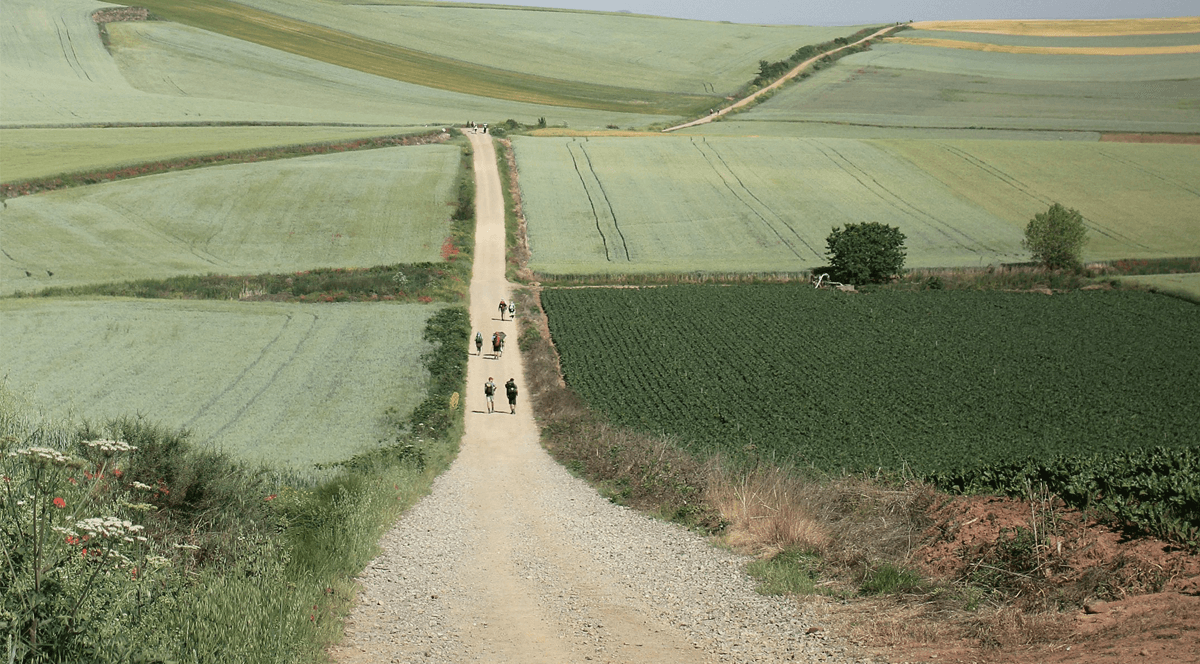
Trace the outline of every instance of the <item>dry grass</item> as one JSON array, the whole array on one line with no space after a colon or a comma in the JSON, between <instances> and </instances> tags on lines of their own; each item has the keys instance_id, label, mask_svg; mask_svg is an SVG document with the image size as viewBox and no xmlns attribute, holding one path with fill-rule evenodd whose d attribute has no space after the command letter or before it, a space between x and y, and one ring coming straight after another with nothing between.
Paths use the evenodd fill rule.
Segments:
<instances>
[{"instance_id":1,"label":"dry grass","mask_svg":"<svg viewBox=\"0 0 1200 664\"><path fill-rule=\"evenodd\" d=\"M1109 36L1169 34L1200 32L1200 17L1188 17L1100 20L986 20L964 21L928 21L912 23L911 27L917 29L1052 37L1061 36Z\"/></svg>"},{"instance_id":2,"label":"dry grass","mask_svg":"<svg viewBox=\"0 0 1200 664\"><path fill-rule=\"evenodd\" d=\"M1029 46L987 43L946 39L907 37L889 37L884 41L901 44L989 52L1026 54L1116 56L1187 54L1200 53L1200 44L1145 47L1084 47L1062 46Z\"/></svg>"}]
</instances>

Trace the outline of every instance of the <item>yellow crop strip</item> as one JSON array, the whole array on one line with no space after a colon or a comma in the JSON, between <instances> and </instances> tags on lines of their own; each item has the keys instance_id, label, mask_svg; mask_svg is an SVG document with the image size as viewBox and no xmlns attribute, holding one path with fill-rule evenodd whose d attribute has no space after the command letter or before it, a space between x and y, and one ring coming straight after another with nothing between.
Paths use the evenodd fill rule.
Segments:
<instances>
[{"instance_id":1,"label":"yellow crop strip","mask_svg":"<svg viewBox=\"0 0 1200 664\"><path fill-rule=\"evenodd\" d=\"M914 29L1053 37L1116 36L1190 33L1200 32L1200 16L1187 17L1103 20L989 20L967 21L928 21L912 23Z\"/></svg>"},{"instance_id":2,"label":"yellow crop strip","mask_svg":"<svg viewBox=\"0 0 1200 664\"><path fill-rule=\"evenodd\" d=\"M892 37L884 40L888 42L911 45L1002 53L1057 55L1082 55L1115 56L1193 54L1200 53L1200 44L1147 47L1078 47L1056 46L1031 46L996 44L945 39L925 38Z\"/></svg>"},{"instance_id":3,"label":"yellow crop strip","mask_svg":"<svg viewBox=\"0 0 1200 664\"><path fill-rule=\"evenodd\" d=\"M685 115L712 104L714 96L665 93L649 90L590 84L514 72L467 62L385 43L222 0L144 0L136 3L165 19L347 68L400 81L462 93L521 102L644 114Z\"/></svg>"}]
</instances>

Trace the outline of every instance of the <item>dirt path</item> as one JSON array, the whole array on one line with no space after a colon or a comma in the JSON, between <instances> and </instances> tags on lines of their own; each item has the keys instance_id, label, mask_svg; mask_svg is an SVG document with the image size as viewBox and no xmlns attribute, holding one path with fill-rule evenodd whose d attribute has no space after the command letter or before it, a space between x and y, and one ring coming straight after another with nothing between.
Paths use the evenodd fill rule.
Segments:
<instances>
[{"instance_id":1,"label":"dirt path","mask_svg":"<svg viewBox=\"0 0 1200 664\"><path fill-rule=\"evenodd\" d=\"M857 41L827 52L819 54L800 63L778 80L729 106L719 110L709 115L687 123L663 129L664 133L709 123L737 109L744 107L766 93L779 87L800 74L802 70L814 62L825 56L876 38L893 29L896 26L888 26Z\"/></svg>"},{"instance_id":2,"label":"dirt path","mask_svg":"<svg viewBox=\"0 0 1200 664\"><path fill-rule=\"evenodd\" d=\"M654 662L781 661L799 658L846 661L823 632L805 634L814 618L792 602L758 596L741 570L745 560L714 548L689 532L613 505L551 460L538 443L538 431L522 392L516 416L509 414L502 388L497 396L497 414L487 414L482 387L489 375L501 386L510 376L523 383L514 322L499 320L497 304L512 292L504 277L504 219L499 177L490 136L471 135L477 184L477 226L470 313L474 330L508 332L510 341L501 358L473 356L469 359L465 433L458 459L435 483L433 493L412 509L382 541L384 552L362 575L363 592L347 623L347 639L331 652L337 662Z\"/></svg>"}]
</instances>

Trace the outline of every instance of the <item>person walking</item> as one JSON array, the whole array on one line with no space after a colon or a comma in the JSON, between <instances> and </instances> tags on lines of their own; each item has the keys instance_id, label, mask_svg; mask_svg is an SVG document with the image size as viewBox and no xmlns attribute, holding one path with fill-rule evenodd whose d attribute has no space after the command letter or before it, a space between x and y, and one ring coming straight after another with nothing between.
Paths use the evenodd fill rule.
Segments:
<instances>
[{"instance_id":1,"label":"person walking","mask_svg":"<svg viewBox=\"0 0 1200 664\"><path fill-rule=\"evenodd\" d=\"M494 398L496 387L492 377L489 377L484 387L488 413L494 413L495 410L494 405Z\"/></svg>"},{"instance_id":2,"label":"person walking","mask_svg":"<svg viewBox=\"0 0 1200 664\"><path fill-rule=\"evenodd\" d=\"M518 393L517 387L513 378L510 378L505 384L507 398L510 406L510 413L515 415L515 406Z\"/></svg>"},{"instance_id":3,"label":"person walking","mask_svg":"<svg viewBox=\"0 0 1200 664\"><path fill-rule=\"evenodd\" d=\"M477 332L475 336L475 345L477 349L477 355L481 355L482 348L483 344L483 339L482 332Z\"/></svg>"},{"instance_id":4,"label":"person walking","mask_svg":"<svg viewBox=\"0 0 1200 664\"><path fill-rule=\"evenodd\" d=\"M509 315L511 320L515 321L515 312L516 306L515 301L510 301L508 305L508 309Z\"/></svg>"},{"instance_id":5,"label":"person walking","mask_svg":"<svg viewBox=\"0 0 1200 664\"><path fill-rule=\"evenodd\" d=\"M502 299L499 304L499 310L502 322L505 320L505 315L508 310L508 306L506 302Z\"/></svg>"}]
</instances>

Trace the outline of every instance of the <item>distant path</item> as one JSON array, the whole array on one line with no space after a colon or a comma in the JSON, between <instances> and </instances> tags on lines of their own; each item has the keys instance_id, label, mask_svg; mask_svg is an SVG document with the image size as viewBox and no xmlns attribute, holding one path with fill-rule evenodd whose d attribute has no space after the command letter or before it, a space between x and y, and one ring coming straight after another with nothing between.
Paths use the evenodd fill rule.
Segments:
<instances>
[{"instance_id":1,"label":"distant path","mask_svg":"<svg viewBox=\"0 0 1200 664\"><path fill-rule=\"evenodd\" d=\"M524 387L515 323L498 319L497 302L510 296L512 285L505 281L505 241L503 200L491 136L469 135L474 153L477 225L470 312L474 331L508 331L508 344L501 359L475 355L471 343L465 404L465 431L458 459L435 483L432 494L413 507L381 541L383 552L360 577L363 590L347 622L345 642L330 650L335 662L358 664L384 662L558 664L593 662L671 664L806 661L846 664L855 660L825 631L805 632L816 623L816 608L784 598L759 596L742 570L747 559L719 549L685 529L615 506L552 460L542 448L525 389L518 399L518 415L509 414L502 384L512 376ZM487 414L481 387L490 375L500 387L496 414Z\"/></svg>"},{"instance_id":2,"label":"distant path","mask_svg":"<svg viewBox=\"0 0 1200 664\"><path fill-rule=\"evenodd\" d=\"M792 79L799 75L802 70L814 62L828 55L876 38L895 28L897 26L890 26L880 30L857 41L817 55L804 61L799 64L778 80L731 105L699 119L661 130L665 133L709 123L736 109L743 107L752 102L760 96L777 88L787 81Z\"/></svg>"}]
</instances>

